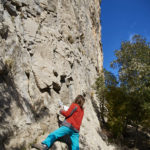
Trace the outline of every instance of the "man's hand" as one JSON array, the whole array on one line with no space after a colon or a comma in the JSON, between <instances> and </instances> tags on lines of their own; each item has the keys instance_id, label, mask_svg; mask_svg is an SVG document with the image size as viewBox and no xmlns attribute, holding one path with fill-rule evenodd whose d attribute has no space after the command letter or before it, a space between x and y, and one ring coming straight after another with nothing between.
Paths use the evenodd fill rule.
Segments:
<instances>
[{"instance_id":1,"label":"man's hand","mask_svg":"<svg viewBox=\"0 0 150 150\"><path fill-rule=\"evenodd\" d=\"M69 107L63 104L64 103L60 100L58 100L59 107L62 107L60 108L66 111L70 108Z\"/></svg>"},{"instance_id":2,"label":"man's hand","mask_svg":"<svg viewBox=\"0 0 150 150\"><path fill-rule=\"evenodd\" d=\"M63 108L66 112L69 108L69 107L64 105Z\"/></svg>"}]
</instances>

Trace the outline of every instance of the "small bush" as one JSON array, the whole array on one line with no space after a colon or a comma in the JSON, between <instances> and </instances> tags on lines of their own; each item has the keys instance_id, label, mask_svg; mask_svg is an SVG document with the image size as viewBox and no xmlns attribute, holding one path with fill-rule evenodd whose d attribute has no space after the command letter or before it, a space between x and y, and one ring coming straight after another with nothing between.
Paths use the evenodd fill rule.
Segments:
<instances>
[{"instance_id":1,"label":"small bush","mask_svg":"<svg viewBox=\"0 0 150 150\"><path fill-rule=\"evenodd\" d=\"M14 60L12 58L8 58L6 59L5 59L4 63L9 71L10 70L11 70L14 64Z\"/></svg>"}]
</instances>

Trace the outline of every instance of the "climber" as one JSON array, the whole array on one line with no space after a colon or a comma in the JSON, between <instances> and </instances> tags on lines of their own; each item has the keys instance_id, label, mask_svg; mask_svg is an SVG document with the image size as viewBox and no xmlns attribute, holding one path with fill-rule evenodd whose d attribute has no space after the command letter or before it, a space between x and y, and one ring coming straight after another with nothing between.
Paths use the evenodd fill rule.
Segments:
<instances>
[{"instance_id":1,"label":"climber","mask_svg":"<svg viewBox=\"0 0 150 150\"><path fill-rule=\"evenodd\" d=\"M85 101L84 97L82 95L78 95L67 111L66 111L63 109L60 110L60 114L64 116L65 118L65 119L62 123L61 127L56 130L48 135L48 137L40 144L35 144L31 146L33 147L40 150L48 150L54 142L56 140L61 137L66 136L64 135L69 135L71 140L72 146L71 144L72 150L79 150L79 132L81 123L83 118L84 112L83 106Z\"/></svg>"}]
</instances>

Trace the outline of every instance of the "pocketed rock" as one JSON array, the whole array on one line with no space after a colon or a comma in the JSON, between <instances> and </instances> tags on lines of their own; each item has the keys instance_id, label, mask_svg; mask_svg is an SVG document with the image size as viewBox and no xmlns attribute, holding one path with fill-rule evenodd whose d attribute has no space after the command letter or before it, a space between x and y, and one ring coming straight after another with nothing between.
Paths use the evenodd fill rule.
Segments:
<instances>
[{"instance_id":1,"label":"pocketed rock","mask_svg":"<svg viewBox=\"0 0 150 150\"><path fill-rule=\"evenodd\" d=\"M98 75L101 73L103 65L103 56L101 44L101 27L99 18L100 18L100 0L40 0L4 0L0 2L0 87L0 149L5 150L21 150L26 149L30 150L33 143L39 143L46 138L48 134L59 127L59 123L65 118L58 117L57 113L59 112L58 102L60 98L63 103L69 106L78 94L84 94L86 100L85 107L85 114L81 128L80 135L80 146L81 150L112 150L113 146L105 144L99 133L101 130L99 121L93 105L93 100L97 105L97 111L99 111L99 102L96 98L92 99L91 98L92 93L94 93L92 87ZM61 142L56 142L51 149L67 149L67 145Z\"/></svg>"}]
</instances>

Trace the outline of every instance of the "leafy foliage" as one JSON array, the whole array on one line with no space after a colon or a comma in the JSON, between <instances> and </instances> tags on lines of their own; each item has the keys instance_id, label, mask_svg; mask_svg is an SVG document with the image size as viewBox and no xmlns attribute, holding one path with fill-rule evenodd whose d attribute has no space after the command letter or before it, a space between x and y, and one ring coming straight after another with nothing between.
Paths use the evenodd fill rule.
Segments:
<instances>
[{"instance_id":1,"label":"leafy foliage","mask_svg":"<svg viewBox=\"0 0 150 150\"><path fill-rule=\"evenodd\" d=\"M112 68L118 68L118 76L119 74L118 82L116 77L110 72L104 70L105 78L105 89L103 84L103 96L106 101L106 106L108 110L107 116L108 120L107 121L109 128L115 137L121 136L122 134L126 132L126 128L129 123L137 128L140 125L146 129L149 129L150 125L150 44L145 41L147 40L139 35L135 35L131 41L122 42L120 50L116 50L115 53L117 59L112 62L111 65ZM101 84L100 83L100 78L96 80L97 89L100 89ZM97 90L97 94L100 92ZM104 83L104 81L101 82Z\"/></svg>"},{"instance_id":2,"label":"leafy foliage","mask_svg":"<svg viewBox=\"0 0 150 150\"><path fill-rule=\"evenodd\" d=\"M98 98L100 101L100 114L101 112L100 116L101 118L100 119L102 123L104 123L105 111L105 106L104 108L105 104L105 89L106 91L105 86L104 74L103 73L97 78L96 83L94 88L96 89L96 93Z\"/></svg>"}]
</instances>

